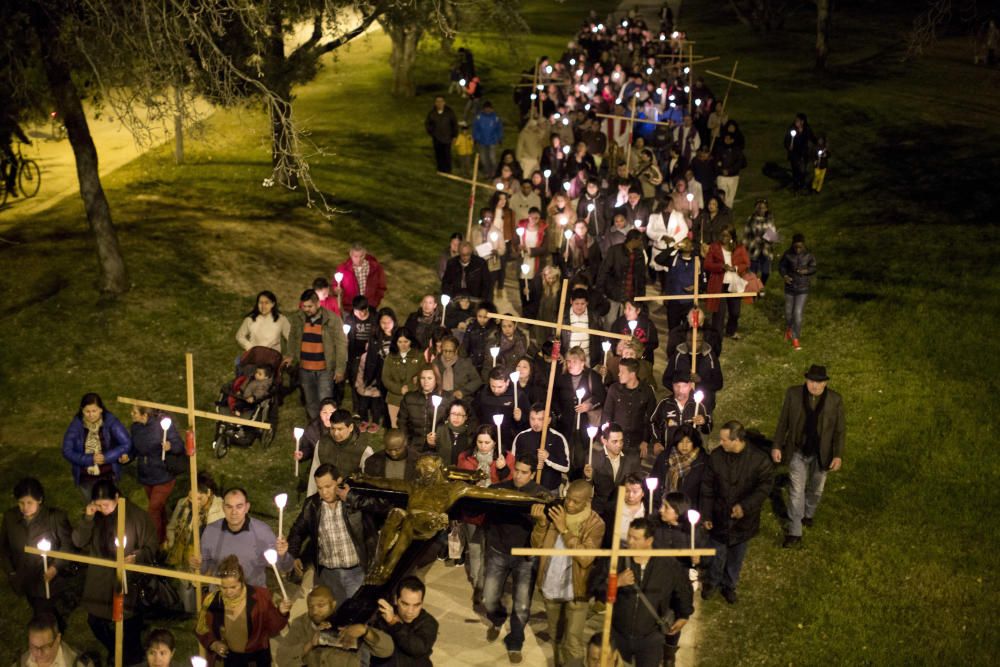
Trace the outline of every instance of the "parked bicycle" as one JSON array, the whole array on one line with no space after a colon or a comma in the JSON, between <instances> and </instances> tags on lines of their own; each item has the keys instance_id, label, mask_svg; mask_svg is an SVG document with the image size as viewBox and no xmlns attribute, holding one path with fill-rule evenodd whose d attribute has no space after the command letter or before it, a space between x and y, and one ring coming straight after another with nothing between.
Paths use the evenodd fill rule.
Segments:
<instances>
[{"instance_id":1,"label":"parked bicycle","mask_svg":"<svg viewBox=\"0 0 1000 667\"><path fill-rule=\"evenodd\" d=\"M33 159L22 157L21 142L16 142L15 159L12 163L7 155L0 155L0 192L0 206L6 203L7 198L11 195L32 198L39 192L41 181L41 173L38 165ZM16 174L11 177L10 170L16 168ZM11 183L12 192L8 191L7 183Z\"/></svg>"}]
</instances>

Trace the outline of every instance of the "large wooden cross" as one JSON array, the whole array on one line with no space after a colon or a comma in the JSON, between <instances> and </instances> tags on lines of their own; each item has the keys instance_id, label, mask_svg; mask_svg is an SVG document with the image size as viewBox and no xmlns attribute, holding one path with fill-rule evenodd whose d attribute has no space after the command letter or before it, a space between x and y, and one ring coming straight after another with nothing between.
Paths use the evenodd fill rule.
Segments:
<instances>
[{"instance_id":1,"label":"large wooden cross","mask_svg":"<svg viewBox=\"0 0 1000 667\"><path fill-rule=\"evenodd\" d=\"M200 553L200 509L197 505L198 494L197 475L197 454L195 422L197 417L219 422L223 422L270 430L272 425L264 421L256 421L199 410L195 408L193 357L192 353L185 353L186 375L186 391L187 405L183 407L118 396L117 400L121 403L171 412L186 414L188 419L187 445L192 503L191 522L192 547L195 553ZM200 609L202 601L201 585L195 585L196 605Z\"/></svg>"},{"instance_id":2,"label":"large wooden cross","mask_svg":"<svg viewBox=\"0 0 1000 667\"><path fill-rule=\"evenodd\" d=\"M694 307L698 307L700 299L712 299L741 298L757 296L759 292L748 292L703 294L699 293L701 263L699 254L696 250L694 254L694 281L692 295L666 295L637 297L636 301L662 302L671 301L681 301L692 300ZM691 373L695 374L697 370L698 333L701 323L697 317L691 322L692 328L691 363Z\"/></svg>"},{"instance_id":3,"label":"large wooden cross","mask_svg":"<svg viewBox=\"0 0 1000 667\"><path fill-rule=\"evenodd\" d=\"M563 323L565 305L567 297L569 283L569 279L564 279L562 284L557 319L555 323L534 319L496 313L488 313L489 317L501 321L508 321L527 324L555 329L555 342L550 365L545 404L545 412L539 448L540 451L545 449L551 419L552 399L559 357L559 347L561 343L561 335L564 330L579 333L583 333L624 340L629 340L631 336L571 325ZM542 471L540 466L536 473L536 482L540 484ZM514 393L518 388L514 386Z\"/></svg>"},{"instance_id":4,"label":"large wooden cross","mask_svg":"<svg viewBox=\"0 0 1000 667\"><path fill-rule=\"evenodd\" d=\"M623 486L618 488L615 518L610 549L562 548L513 548L510 553L514 556L529 556L610 557L606 608L604 612L601 658L601 667L609 667L612 654L610 642L613 612L618 588L617 582L618 574L617 570L619 557L676 557L715 556L715 549L705 548L675 549L623 549L620 545L621 525L626 492ZM550 633L555 637L555 629L550 627Z\"/></svg>"},{"instance_id":5,"label":"large wooden cross","mask_svg":"<svg viewBox=\"0 0 1000 667\"><path fill-rule=\"evenodd\" d=\"M113 592L113 619L115 623L115 667L123 667L124 615L124 599L127 589L126 573L130 571L191 582L200 590L201 585L220 585L221 580L216 577L132 563L125 563L126 536L125 523L125 499L120 495L117 501L116 552L115 560L106 559L61 551L41 550L34 546L24 546L25 553L95 566L108 568L116 570L119 584L119 592Z\"/></svg>"},{"instance_id":6,"label":"large wooden cross","mask_svg":"<svg viewBox=\"0 0 1000 667\"><path fill-rule=\"evenodd\" d=\"M706 73L728 81L726 92L720 108L721 113L725 114L727 107L729 97L734 83L757 90L759 87L752 83L735 78L738 67L739 60L735 60L731 74L728 77L710 70L706 69ZM718 135L712 137L709 149L711 152Z\"/></svg>"},{"instance_id":7,"label":"large wooden cross","mask_svg":"<svg viewBox=\"0 0 1000 667\"><path fill-rule=\"evenodd\" d=\"M471 188L469 202L467 228L465 240L469 240L471 236L472 224L474 216L476 197L476 188L479 187L492 191L496 189L485 183L478 182L478 170L480 157L477 150L474 159L473 172L471 180L443 172L437 172L438 175L453 180L470 184Z\"/></svg>"}]
</instances>

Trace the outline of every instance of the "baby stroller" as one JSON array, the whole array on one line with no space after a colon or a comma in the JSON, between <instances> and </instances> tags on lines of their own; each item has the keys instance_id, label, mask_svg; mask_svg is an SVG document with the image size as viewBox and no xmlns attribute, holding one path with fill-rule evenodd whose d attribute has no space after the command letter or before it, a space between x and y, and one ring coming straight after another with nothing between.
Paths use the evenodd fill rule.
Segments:
<instances>
[{"instance_id":1,"label":"baby stroller","mask_svg":"<svg viewBox=\"0 0 1000 667\"><path fill-rule=\"evenodd\" d=\"M257 366L268 366L271 370L271 382L267 395L242 412L239 416L246 419L270 424L271 428L267 429L221 422L217 422L212 447L217 458L223 458L232 446L249 447L259 437L263 447L267 447L274 441L278 420L278 408L281 396L281 373L283 362L280 352L267 347L257 346L245 352L240 359L236 376L233 380L222 386L215 408L218 414L234 415L242 387L253 377Z\"/></svg>"}]
</instances>

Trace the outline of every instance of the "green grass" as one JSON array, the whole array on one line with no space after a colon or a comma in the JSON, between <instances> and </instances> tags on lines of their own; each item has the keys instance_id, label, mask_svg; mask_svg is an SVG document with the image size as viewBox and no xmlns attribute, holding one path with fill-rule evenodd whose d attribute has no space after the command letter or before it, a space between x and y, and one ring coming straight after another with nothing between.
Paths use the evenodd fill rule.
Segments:
<instances>
[{"instance_id":1,"label":"green grass","mask_svg":"<svg viewBox=\"0 0 1000 667\"><path fill-rule=\"evenodd\" d=\"M260 187L270 172L266 117L257 110L219 112L204 123L204 138L187 140L185 166L174 166L170 145L157 148L102 179L134 286L116 303L99 302L95 291L96 261L80 199L72 197L42 215L21 219L2 218L4 243L0 244L0 291L5 297L0 316L0 488L9 490L21 475L37 475L46 486L49 503L76 512L83 507L61 454L61 438L83 392L98 391L116 415L128 419L127 406L114 402L119 395L180 404L185 401L183 352L195 353L196 399L201 408L210 408L222 383L231 377L235 330L259 289L272 289L287 308L318 274L329 276L354 240L362 239L387 266L390 293L385 302L405 318L425 292L436 291L436 261L452 230L465 227L468 189L434 175L432 151L422 123L435 95L445 92L450 64L433 43L423 47L417 66L418 98L400 101L390 97L389 41L379 33L359 39L330 60L314 83L295 91L294 113L323 153L310 159L314 180L341 213L330 220L304 207L302 195ZM516 119L509 88L536 52L558 52L565 42L564 25L577 25L584 12L577 6L539 1L526 3L533 32L514 43L522 54L513 53L507 36L480 35L471 41L487 92L506 121L509 141L516 139ZM210 453L211 424L199 421L200 469L211 471L222 486L240 484L253 489L254 512L267 518L275 511L269 499L292 484L291 427L305 423L302 409L293 399L282 408L277 443L270 449L234 450L220 463ZM0 627L18 639L0 646L0 663L9 664L24 650L20 639L28 611L25 603L0 586ZM66 637L76 648L96 648L83 614L75 613ZM122 485L132 499L145 507L146 499L131 470ZM189 625L179 626L180 654L189 655L194 645ZM454 97L448 101L460 113L465 102Z\"/></svg>"},{"instance_id":2,"label":"green grass","mask_svg":"<svg viewBox=\"0 0 1000 667\"><path fill-rule=\"evenodd\" d=\"M798 383L808 363L825 363L847 404L849 436L844 471L830 477L818 520L798 552L780 550L781 526L769 510L748 557L738 608L707 604L698 656L703 664L987 664L1000 639L991 615L998 597L994 561L1000 544L988 514L999 505L996 433L997 352L990 329L998 318L995 203L998 178L998 74L972 67L959 46L947 44L912 66L898 65L900 34L908 23L896 16L837 14L831 73L817 78L811 70L811 23L761 40L734 23L723 9L691 5L682 17L704 53L724 57L711 68L725 72L738 56L741 78L760 84L760 92L736 89L730 107L747 135L750 166L743 179L735 218L743 219L756 195L768 196L783 235L804 231L821 268L808 306L801 354L782 344L781 294L774 287L760 305L744 309L745 341L726 347L726 388L716 414L772 432L785 386ZM327 274L361 236L389 267L390 304L405 316L423 292L434 288L433 265L450 232L465 225L467 189L434 176L430 146L422 130L422 117L447 80L447 63L431 45L423 51L417 70L418 98L400 103L389 98L388 41L377 35L355 43L296 96L295 113L328 152L311 163L316 181L344 213L329 221L302 207L301 196L259 187L269 170L265 118L255 111L219 113L206 123L207 139L188 142L187 165L173 166L169 145L159 148L103 179L135 287L115 304L96 299L94 254L80 203L73 197L41 216L5 223L3 237L21 245L0 245L0 328L0 489L30 470L45 482L52 504L78 511L81 505L59 450L62 434L83 392L98 390L121 417L127 412L113 397L129 395L177 403L184 401L183 351L195 352L197 402L208 407L231 370L234 331L258 289L273 289L286 306L315 275ZM516 135L509 85L537 53L559 54L584 11L577 4L536 1L526 9L535 33L523 39L514 58L501 37L472 43L489 95L507 122L507 146ZM270 513L269 497L290 484L290 428L303 418L294 400L283 408L278 441L272 449L234 450L221 464L206 453L210 426L200 423L201 464L226 483L253 487L257 511ZM784 165L781 137L795 112L802 110L830 139L832 162L822 196L793 200L761 172L766 161ZM26 605L0 588L0 627L20 639ZM94 646L81 614L74 615L68 639L78 647ZM0 663L15 658L21 639L0 647ZM130 477L124 488L144 504L141 491Z\"/></svg>"}]
</instances>

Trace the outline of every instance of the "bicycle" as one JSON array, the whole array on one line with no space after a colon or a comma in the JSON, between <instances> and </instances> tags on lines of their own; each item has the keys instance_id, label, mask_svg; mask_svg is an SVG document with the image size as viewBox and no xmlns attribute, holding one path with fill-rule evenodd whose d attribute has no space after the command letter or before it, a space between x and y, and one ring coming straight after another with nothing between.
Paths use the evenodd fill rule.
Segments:
<instances>
[{"instance_id":1,"label":"bicycle","mask_svg":"<svg viewBox=\"0 0 1000 667\"><path fill-rule=\"evenodd\" d=\"M21 148L21 142L17 142L16 148L17 173L14 185L23 197L27 199L36 196L40 188L41 180L41 173L38 164L30 158L23 158ZM6 187L7 179L7 172L11 167L9 159L4 156L0 158L0 173L3 177L0 181L0 189L2 193L0 197L0 206L4 205L9 194Z\"/></svg>"}]
</instances>

